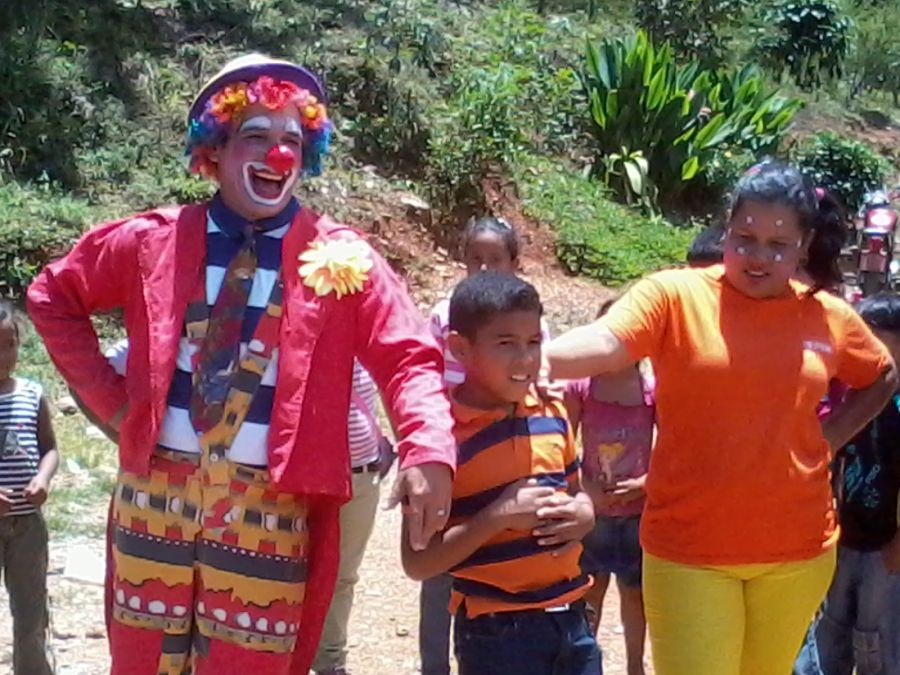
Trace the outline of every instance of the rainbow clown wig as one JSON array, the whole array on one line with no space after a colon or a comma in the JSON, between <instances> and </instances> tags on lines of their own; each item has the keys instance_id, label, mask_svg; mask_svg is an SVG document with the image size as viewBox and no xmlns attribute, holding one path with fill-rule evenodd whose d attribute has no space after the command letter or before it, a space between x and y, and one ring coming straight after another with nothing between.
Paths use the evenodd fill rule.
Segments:
<instances>
[{"instance_id":1,"label":"rainbow clown wig","mask_svg":"<svg viewBox=\"0 0 900 675\"><path fill-rule=\"evenodd\" d=\"M322 160L328 149L332 127L327 115L324 91L317 78L306 69L285 61L279 61L257 54L252 54L232 60L208 82L193 103L189 112L186 154L190 157L190 171L216 179L217 167L211 156L213 149L223 144L231 132L240 124L245 108L258 102L271 110L279 110L288 105L296 105L300 113L303 136L303 174L317 176L322 171Z\"/></svg>"}]
</instances>

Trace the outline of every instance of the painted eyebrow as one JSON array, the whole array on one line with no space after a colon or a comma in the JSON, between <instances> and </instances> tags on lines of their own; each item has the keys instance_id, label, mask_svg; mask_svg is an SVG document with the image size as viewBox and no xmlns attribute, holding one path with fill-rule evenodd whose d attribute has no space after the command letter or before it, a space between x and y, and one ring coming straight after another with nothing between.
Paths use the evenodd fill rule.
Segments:
<instances>
[{"instance_id":1,"label":"painted eyebrow","mask_svg":"<svg viewBox=\"0 0 900 675\"><path fill-rule=\"evenodd\" d=\"M293 119L289 117L285 122L284 129L285 133L292 135L298 136L302 137L302 130L300 124Z\"/></svg>"},{"instance_id":2,"label":"painted eyebrow","mask_svg":"<svg viewBox=\"0 0 900 675\"><path fill-rule=\"evenodd\" d=\"M256 116L244 121L239 128L239 132L262 130L269 131L272 126L271 120L268 117Z\"/></svg>"}]
</instances>

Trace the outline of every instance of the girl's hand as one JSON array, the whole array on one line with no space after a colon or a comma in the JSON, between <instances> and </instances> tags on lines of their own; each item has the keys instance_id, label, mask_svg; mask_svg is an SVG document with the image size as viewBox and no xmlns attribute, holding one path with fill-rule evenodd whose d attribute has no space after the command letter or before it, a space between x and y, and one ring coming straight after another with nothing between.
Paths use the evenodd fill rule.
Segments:
<instances>
[{"instance_id":1,"label":"girl's hand","mask_svg":"<svg viewBox=\"0 0 900 675\"><path fill-rule=\"evenodd\" d=\"M12 491L5 489L0 489L0 516L4 516L11 510L12 506L12 502L10 498Z\"/></svg>"},{"instance_id":2,"label":"girl's hand","mask_svg":"<svg viewBox=\"0 0 900 675\"><path fill-rule=\"evenodd\" d=\"M49 488L48 481L39 475L34 477L26 487L24 491L24 495L28 502L35 506L40 506L44 504L48 496Z\"/></svg>"},{"instance_id":3,"label":"girl's hand","mask_svg":"<svg viewBox=\"0 0 900 675\"><path fill-rule=\"evenodd\" d=\"M627 503L641 498L645 496L645 491L646 475L640 477L616 481L608 492L614 497L614 503Z\"/></svg>"}]
</instances>

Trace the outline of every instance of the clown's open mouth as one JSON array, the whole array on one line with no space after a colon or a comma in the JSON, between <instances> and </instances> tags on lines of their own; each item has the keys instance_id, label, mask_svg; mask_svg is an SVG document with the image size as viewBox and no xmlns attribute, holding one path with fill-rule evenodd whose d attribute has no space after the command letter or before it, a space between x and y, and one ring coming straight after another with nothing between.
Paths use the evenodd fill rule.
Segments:
<instances>
[{"instance_id":1,"label":"clown's open mouth","mask_svg":"<svg viewBox=\"0 0 900 675\"><path fill-rule=\"evenodd\" d=\"M265 165L254 163L246 163L244 167L244 183L250 197L256 201L266 204L277 204L291 188L297 171L291 171L285 174L275 173Z\"/></svg>"}]
</instances>

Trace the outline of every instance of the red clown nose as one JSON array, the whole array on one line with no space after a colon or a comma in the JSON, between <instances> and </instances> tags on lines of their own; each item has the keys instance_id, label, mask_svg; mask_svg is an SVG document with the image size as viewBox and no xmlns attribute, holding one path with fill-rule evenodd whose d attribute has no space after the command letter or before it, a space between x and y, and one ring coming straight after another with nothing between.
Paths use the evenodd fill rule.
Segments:
<instances>
[{"instance_id":1,"label":"red clown nose","mask_svg":"<svg viewBox=\"0 0 900 675\"><path fill-rule=\"evenodd\" d=\"M265 158L265 163L275 172L281 174L287 174L294 168L296 156L293 150L285 145L276 145L269 150Z\"/></svg>"}]
</instances>

